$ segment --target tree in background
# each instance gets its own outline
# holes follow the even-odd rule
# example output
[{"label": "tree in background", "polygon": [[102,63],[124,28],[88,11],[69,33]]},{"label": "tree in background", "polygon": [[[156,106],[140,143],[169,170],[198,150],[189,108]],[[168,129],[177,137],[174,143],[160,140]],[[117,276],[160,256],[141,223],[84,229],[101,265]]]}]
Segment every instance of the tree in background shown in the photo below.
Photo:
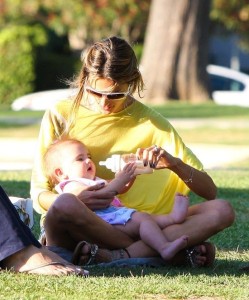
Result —
[{"label": "tree in background", "polygon": [[[149,9],[150,1],[146,0],[125,0],[121,1],[109,0],[73,0],[69,1],[59,0],[45,0],[41,1],[29,0],[0,0],[0,33],[9,26],[28,26],[30,32],[38,24],[42,26],[47,33],[47,44],[37,50],[31,38],[30,43],[30,47],[34,50],[31,56],[35,59],[30,60],[28,55],[21,52],[26,50],[20,47],[17,51],[17,46],[15,38],[11,39],[11,35],[8,41],[8,45],[9,49],[15,49],[23,59],[18,61],[15,67],[19,70],[26,70],[29,64],[31,72],[24,77],[17,75],[21,72],[13,72],[12,79],[4,66],[1,70],[0,78],[10,78],[15,88],[15,93],[6,93],[6,89],[3,91],[3,84],[0,85],[0,95],[5,95],[4,101],[1,97],[0,102],[10,103],[14,100],[13,96],[17,97],[29,92],[41,90],[61,88],[66,87],[64,79],[73,76],[78,70],[80,62],[79,56],[81,52],[87,44],[105,37],[112,35],[121,35],[129,41],[143,42],[145,28]],[[16,53],[13,51],[9,52],[8,60],[15,62]],[[18,39],[24,42],[26,38],[19,29],[19,34]],[[26,80],[26,89],[20,88]],[[4,85],[6,88],[10,81],[5,81]],[[8,50],[1,48],[1,52]],[[2,59],[8,62],[3,55]],[[4,47],[2,43],[0,47]]]},{"label": "tree in background", "polygon": [[142,59],[141,64],[146,86],[145,101],[152,103],[163,103],[167,99],[181,99],[196,102],[205,101],[210,98],[207,83],[207,76],[206,69],[208,54],[208,32],[210,1],[194,0],[183,0],[179,1],[171,0],[153,0],[151,6]]},{"label": "tree in background", "polygon": [[[39,55],[36,55],[36,74],[29,77],[36,83],[31,85],[36,90],[66,87],[60,79],[67,78],[72,75],[78,70],[79,54],[84,47],[89,43],[111,35],[119,35],[131,42],[139,59],[141,55],[149,12],[150,18],[147,29],[142,66],[147,89],[145,95],[147,100],[151,102],[163,102],[167,99],[180,99],[198,102],[207,100],[209,96],[207,85],[207,76],[205,68],[207,61],[207,53],[210,0],[203,1],[199,0],[125,0],[121,1],[111,0],[73,0],[69,1],[59,0],[0,0],[0,32],[10,25],[28,25],[30,29],[37,24],[41,24],[48,34],[48,44],[40,50]],[[248,0],[212,0],[211,18],[223,24],[229,29],[239,31],[243,37],[247,37],[249,12]],[[13,50],[17,42],[13,39],[9,44],[13,43]]]}]

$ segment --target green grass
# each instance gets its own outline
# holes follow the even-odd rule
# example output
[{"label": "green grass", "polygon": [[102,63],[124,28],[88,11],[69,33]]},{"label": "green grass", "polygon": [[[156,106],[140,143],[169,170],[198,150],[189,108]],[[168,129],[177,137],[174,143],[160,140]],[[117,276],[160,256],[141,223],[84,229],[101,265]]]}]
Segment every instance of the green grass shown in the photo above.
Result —
[{"label": "green grass", "polygon": [[[236,106],[227,106],[217,105],[212,102],[201,104],[191,104],[187,102],[181,101],[183,102],[175,101],[170,101],[163,105],[151,106],[164,115],[168,118],[225,118],[239,118],[244,117],[248,119],[249,107],[248,108]],[[43,115],[44,111],[34,111],[24,110],[15,112],[9,109],[5,109],[4,107],[1,107],[0,114],[0,119],[17,118],[39,118]]]},{"label": "green grass", "polygon": [[199,143],[223,145],[249,145],[249,126],[246,128],[228,128],[230,129],[222,128],[215,128],[201,127],[190,129],[179,127],[175,126],[178,132],[186,144],[193,143]]},{"label": "green grass", "polygon": [[[249,263],[249,252],[248,248],[249,242],[249,224],[248,220],[249,210],[249,186],[248,182],[249,174],[249,168],[243,169],[231,166],[224,169],[209,171],[219,188],[219,197],[228,199],[236,210],[237,218],[233,226],[216,235],[211,240],[217,245],[217,258],[215,264],[212,268],[204,269],[176,268],[171,267],[157,268],[146,268],[140,267],[107,269],[95,268],[90,269],[91,277],[84,279],[71,276],[64,278],[55,278],[2,272],[0,274],[0,299],[99,299],[103,300],[118,299],[201,299],[205,300],[210,299],[248,299],[248,275],[238,269]],[[29,184],[30,172],[9,172],[0,173],[0,183],[8,193],[24,196],[29,195]],[[197,196],[191,195],[192,203],[200,202]],[[36,226],[35,230],[36,234],[38,230]]]},{"label": "green grass", "polygon": [[249,119],[249,107],[245,108],[246,107],[232,106],[225,106],[217,105],[212,102],[201,104],[190,104],[187,102],[183,102],[174,101],[170,102],[169,101],[166,105],[152,106],[167,118],[216,118],[214,119],[221,118],[228,118],[226,119],[233,118],[244,118]]},{"label": "green grass", "polygon": [[[249,298],[249,274],[239,270],[240,267],[249,264],[249,224],[248,220],[249,212],[249,160],[225,166],[221,169],[213,170],[209,172],[218,186],[218,196],[231,202],[236,212],[236,220],[233,226],[211,238],[217,247],[217,258],[215,264],[212,268],[204,269],[176,268],[171,267],[157,268],[127,268],[103,269],[94,267],[90,269],[91,276],[85,279],[72,276],[64,278],[57,278],[20,274],[14,274],[7,272],[0,272],[0,299],[99,299],[103,300],[120,299],[167,300],[171,299],[208,300],[212,299],[219,300],[227,299],[232,300],[245,300]],[[187,117],[196,118],[200,117],[220,119],[248,119],[249,113],[248,109],[220,107],[211,105],[198,106],[180,105],[173,104],[160,109],[168,118]],[[181,127],[178,131],[184,136],[184,140],[216,143],[220,142],[230,144],[249,145],[248,136],[248,128],[233,131],[217,128],[185,129]],[[21,171],[17,172],[9,171],[0,173],[0,183],[9,194],[18,196],[29,197],[30,171]],[[11,126],[2,126],[0,121],[0,135],[12,136],[17,132],[24,137],[36,137],[38,130],[38,125],[31,125],[34,131],[30,130],[30,125],[19,127],[13,121]],[[195,195],[191,195],[191,202],[196,203],[201,200]],[[38,235],[38,216],[36,215],[36,225],[33,232]],[[17,118],[26,119],[35,116],[31,113]],[[1,121],[4,114],[0,111],[0,119]],[[8,118],[13,118],[13,113],[9,113]]]},{"label": "green grass", "polygon": [[[213,103],[201,104],[194,104],[170,102],[165,105],[159,106],[155,106],[153,107],[167,118],[172,119],[180,118],[181,120],[188,119],[196,119],[203,118],[216,121],[221,120],[229,124],[233,124],[234,120],[247,122],[249,125],[249,108],[230,106],[219,106]],[[197,128],[190,128],[182,126],[179,129],[176,124],[176,128],[186,143],[199,143],[203,142],[208,143],[234,145],[232,144],[245,145],[249,145],[248,127],[246,128],[216,128],[204,123]],[[40,121],[44,112],[28,111],[21,111],[15,112],[8,110],[0,109],[0,137],[5,138],[11,137],[26,138],[35,138],[38,136]],[[215,129],[215,135],[213,134]]]}]

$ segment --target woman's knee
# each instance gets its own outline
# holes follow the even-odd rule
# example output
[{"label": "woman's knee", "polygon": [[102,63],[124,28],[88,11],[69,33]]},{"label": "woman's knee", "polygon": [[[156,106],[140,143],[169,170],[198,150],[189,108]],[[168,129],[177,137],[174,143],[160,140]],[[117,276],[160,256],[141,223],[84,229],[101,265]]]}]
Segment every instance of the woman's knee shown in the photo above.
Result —
[{"label": "woman's knee", "polygon": [[80,204],[82,210],[85,208],[84,204],[79,202],[78,198],[74,195],[69,193],[65,193],[58,196],[58,197],[52,205],[49,210],[46,219],[49,215],[51,216],[58,221],[67,221],[72,219],[79,211],[79,206]]},{"label": "woman's knee", "polygon": [[235,214],[234,210],[232,206],[228,201],[221,199],[216,199],[215,207],[216,213],[217,211],[217,216],[218,220],[217,220],[221,227],[220,229],[223,229],[228,227],[232,225],[235,219]]}]

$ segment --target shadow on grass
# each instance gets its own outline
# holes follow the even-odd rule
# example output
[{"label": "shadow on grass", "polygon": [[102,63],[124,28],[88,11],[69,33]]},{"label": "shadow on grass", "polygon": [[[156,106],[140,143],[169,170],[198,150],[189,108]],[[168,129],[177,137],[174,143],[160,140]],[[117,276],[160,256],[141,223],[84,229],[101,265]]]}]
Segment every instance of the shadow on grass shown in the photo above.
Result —
[{"label": "shadow on grass", "polygon": [[90,271],[91,276],[103,276],[108,277],[119,276],[123,277],[132,276],[139,276],[162,275],[168,277],[173,277],[181,275],[198,276],[202,275],[214,277],[215,276],[221,277],[222,276],[229,276],[240,277],[249,274],[249,270],[241,270],[241,268],[247,266],[249,264],[241,260],[229,260],[217,259],[213,267],[205,268],[176,267],[169,266],[159,267],[138,266],[138,267],[130,266],[122,267],[102,268],[95,266],[87,266],[83,267]]}]

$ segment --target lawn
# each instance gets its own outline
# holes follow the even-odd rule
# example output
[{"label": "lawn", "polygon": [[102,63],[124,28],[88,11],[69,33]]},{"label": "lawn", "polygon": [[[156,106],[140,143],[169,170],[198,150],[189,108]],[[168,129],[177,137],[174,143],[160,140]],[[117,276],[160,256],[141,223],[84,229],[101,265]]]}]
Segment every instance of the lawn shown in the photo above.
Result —
[{"label": "lawn", "polygon": [[[205,269],[177,268],[170,267],[156,268],[135,267],[129,268],[102,269],[94,267],[90,269],[91,276],[85,279],[72,276],[64,278],[55,278],[20,274],[16,275],[9,272],[0,272],[0,299],[99,299],[103,300],[120,299],[140,299],[149,300],[189,299],[194,300],[198,299],[207,300],[213,299],[218,300],[229,299],[238,300],[249,299],[249,273],[242,272],[239,268],[249,263],[249,224],[248,220],[249,212],[249,161],[229,165],[209,172],[218,186],[218,196],[231,202],[236,212],[236,220],[233,226],[220,233],[210,240],[217,245],[217,258],[213,267]],[[184,104],[179,106],[173,105],[168,107],[158,108],[164,114],[171,118],[198,118],[202,117],[232,121],[242,119],[248,122],[249,109],[233,108],[223,108],[212,106],[188,106]],[[211,143],[218,140],[225,144],[236,144],[249,145],[248,136],[248,128],[239,130],[231,134],[224,129],[207,127],[197,130],[180,128],[181,134],[185,134],[189,141],[207,141]],[[0,183],[9,194],[17,194],[25,197],[29,195],[29,189],[30,171],[9,172],[0,172]],[[37,125],[22,125],[22,129],[11,121],[8,126],[2,120],[0,112],[0,136],[7,131],[9,136],[13,133],[18,131],[26,137],[35,137],[37,133]],[[191,202],[195,203],[200,201],[197,196],[191,194]],[[31,117],[32,113],[21,117],[26,120]],[[6,118],[12,118],[13,114],[5,114]],[[188,110],[188,115],[182,115],[185,110]],[[38,231],[37,224],[34,230],[36,235]],[[30,126],[35,130],[30,131]],[[20,119],[16,115],[15,120]]]}]

